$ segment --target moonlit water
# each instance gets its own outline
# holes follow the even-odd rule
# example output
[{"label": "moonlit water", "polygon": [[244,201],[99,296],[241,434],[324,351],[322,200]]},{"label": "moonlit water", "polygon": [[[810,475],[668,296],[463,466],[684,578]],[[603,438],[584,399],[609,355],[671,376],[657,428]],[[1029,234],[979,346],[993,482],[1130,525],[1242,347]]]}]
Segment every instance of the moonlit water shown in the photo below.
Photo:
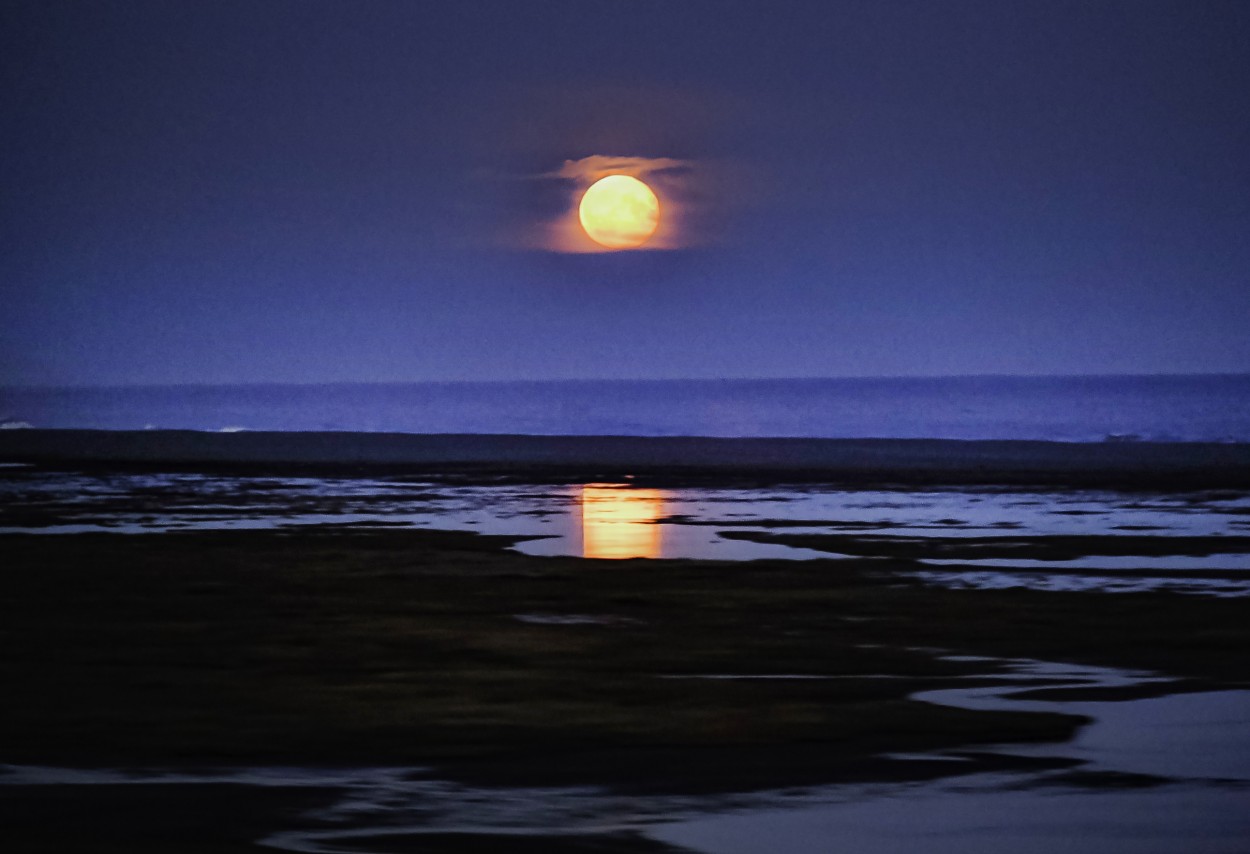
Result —
[{"label": "moonlit water", "polygon": [[999,685],[920,692],[914,699],[961,708],[1000,711],[1044,711],[1086,715],[1091,721],[1070,744],[1002,745],[1011,754],[1075,758],[1080,772],[1141,775],[1138,786],[1083,786],[1067,775],[1069,770],[960,776],[915,784],[863,788],[840,798],[832,786],[826,798],[683,817],[651,830],[653,837],[699,854],[764,854],[778,850],[796,854],[851,850],[863,854],[996,854],[1013,851],[1022,854],[1170,854],[1177,851],[1234,854],[1245,851],[1250,825],[1245,806],[1250,774],[1250,692],[1243,690],[1208,692],[1124,701],[1027,700],[1013,695],[1012,680],[1044,677],[1069,686],[1108,686],[1160,681],[1161,676],[1085,666],[1019,660],[1013,674],[999,676]]},{"label": "moonlit water", "polygon": [[496,433],[570,435],[881,438],[1198,441],[1250,441],[1250,375],[1146,377],[1000,377],[855,379],[614,381],[298,385],[246,385],[54,389],[0,388],[0,426],[49,428],[400,432],[405,433]]},{"label": "moonlit water", "polygon": [[[952,775],[928,781],[893,783],[851,783],[729,795],[626,794],[601,787],[484,787],[439,778],[432,769],[401,767],[321,768],[288,767],[152,768],[122,769],[0,765],[0,786],[200,786],[207,784],[296,789],[315,787],[338,792],[326,804],[295,818],[261,843],[277,850],[323,854],[361,850],[373,840],[447,833],[561,836],[594,841],[598,834],[627,831],[641,834],[695,854],[821,854],[851,850],[863,854],[998,854],[1002,852],[1092,854],[1241,854],[1250,828],[1245,799],[1249,776],[1250,690],[1229,690],[1114,701],[1071,701],[1059,694],[1033,699],[1015,693],[1028,688],[1123,686],[1171,681],[1160,675],[1073,664],[1020,659],[1000,661],[1008,667],[990,682],[975,676],[968,686],[921,692],[914,699],[943,706],[1004,711],[1036,710],[1085,715],[1092,721],[1070,742],[988,746],[987,751],[1076,760],[1074,767],[959,774],[963,751],[899,756],[950,762]],[[1099,774],[1123,781],[1136,776],[1136,785],[1089,785]]]},{"label": "moonlit water", "polygon": [[[1116,592],[1159,590],[1214,596],[1250,596],[1250,551],[1243,546],[1250,533],[1250,492],[1230,491],[1148,494],[1099,490],[935,488],[849,489],[832,485],[804,484],[752,488],[705,486],[660,488],[621,483],[466,483],[396,477],[285,477],[215,473],[188,473],[42,471],[30,465],[0,470],[0,533],[66,534],[96,531],[135,533],[337,525],[397,529],[433,528],[527,537],[514,548],[533,556],[577,556],[599,559],[659,558],[725,560],[851,558],[855,555],[750,539],[750,534],[786,533],[953,540],[961,538],[1144,535],[1140,554],[969,558],[924,557],[907,574],[938,586]],[[1211,538],[1206,546],[1152,553],[1170,537]]]}]

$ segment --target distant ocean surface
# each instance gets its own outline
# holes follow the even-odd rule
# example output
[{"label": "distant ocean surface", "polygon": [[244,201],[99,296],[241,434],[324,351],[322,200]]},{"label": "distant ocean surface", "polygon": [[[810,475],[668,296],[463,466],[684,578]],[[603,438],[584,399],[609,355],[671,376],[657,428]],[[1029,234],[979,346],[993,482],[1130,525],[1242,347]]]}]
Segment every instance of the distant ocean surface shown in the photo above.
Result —
[{"label": "distant ocean surface", "polygon": [[208,431],[332,431],[580,435],[863,438],[1007,439],[1071,441],[1193,441],[1250,442],[1250,375],[1207,375],[1201,376],[993,377],[852,379],[609,381],[182,386],[93,388],[0,388],[0,427],[73,428],[118,430],[181,429]]}]

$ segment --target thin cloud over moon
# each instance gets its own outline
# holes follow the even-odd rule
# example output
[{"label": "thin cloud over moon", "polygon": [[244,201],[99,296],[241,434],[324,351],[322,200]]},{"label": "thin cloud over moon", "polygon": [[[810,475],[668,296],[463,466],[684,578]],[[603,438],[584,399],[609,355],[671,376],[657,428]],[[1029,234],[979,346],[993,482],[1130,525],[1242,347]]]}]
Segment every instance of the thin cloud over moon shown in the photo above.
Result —
[{"label": "thin cloud over moon", "polygon": [[697,209],[695,185],[699,178],[700,167],[694,161],[663,157],[624,156],[594,154],[574,160],[566,160],[559,168],[534,176],[537,181],[561,181],[566,187],[565,207],[552,219],[538,223],[523,243],[529,248],[559,253],[576,254],[619,251],[598,244],[588,236],[579,221],[577,211],[580,197],[591,184],[610,175],[625,175],[639,179],[648,185],[657,196],[660,207],[659,225],[647,243],[628,251],[668,250],[688,248],[706,241],[695,224]]},{"label": "thin cloud over moon", "polygon": [[539,177],[572,179],[581,182],[586,186],[612,174],[622,174],[642,180],[653,173],[665,170],[690,169],[694,164],[690,161],[667,158],[630,157],[618,157],[599,155],[591,155],[577,160],[567,160],[560,168]]}]

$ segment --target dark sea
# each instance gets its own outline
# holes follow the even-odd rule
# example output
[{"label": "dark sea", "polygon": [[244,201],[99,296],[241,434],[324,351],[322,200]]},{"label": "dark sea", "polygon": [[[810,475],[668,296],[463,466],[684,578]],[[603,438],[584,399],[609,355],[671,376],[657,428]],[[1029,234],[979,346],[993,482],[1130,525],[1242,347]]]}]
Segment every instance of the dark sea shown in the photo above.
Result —
[{"label": "dark sea", "polygon": [[6,428],[181,429],[208,431],[333,431],[573,435],[874,438],[1003,439],[1074,441],[1250,441],[1250,374],[1183,376],[1011,377],[729,380],[586,381],[285,385],[201,385],[94,388],[0,388],[0,425]]}]

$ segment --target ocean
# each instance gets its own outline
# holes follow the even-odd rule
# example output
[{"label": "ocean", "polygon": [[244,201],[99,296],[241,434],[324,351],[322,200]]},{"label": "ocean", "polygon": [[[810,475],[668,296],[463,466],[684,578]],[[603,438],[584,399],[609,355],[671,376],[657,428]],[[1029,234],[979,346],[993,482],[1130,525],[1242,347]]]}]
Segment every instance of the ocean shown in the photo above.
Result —
[{"label": "ocean", "polygon": [[281,384],[42,388],[0,388],[0,428],[65,428],[110,430],[183,429],[206,431],[313,431],[565,435],[1047,440],[1072,442],[1145,441],[1250,442],[1250,374],[1175,376],[1012,377],[994,376],[938,378],[603,381],[476,382],[292,385]]}]

